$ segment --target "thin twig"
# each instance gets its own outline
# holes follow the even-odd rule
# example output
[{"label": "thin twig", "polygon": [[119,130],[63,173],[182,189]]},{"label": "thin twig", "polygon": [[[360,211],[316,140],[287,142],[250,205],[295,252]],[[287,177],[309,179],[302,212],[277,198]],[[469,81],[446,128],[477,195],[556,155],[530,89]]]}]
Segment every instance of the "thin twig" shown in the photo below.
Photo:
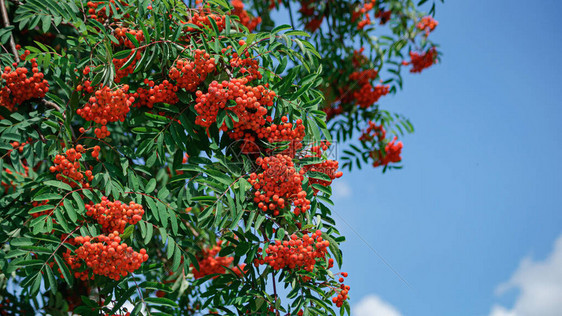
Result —
[{"label": "thin twig", "polygon": [[291,5],[291,1],[288,1],[288,8],[291,24],[292,28],[295,29],[295,26],[293,18]]},{"label": "thin twig", "polygon": [[[2,17],[4,27],[6,28],[10,27],[10,23],[8,18],[7,11],[4,0],[0,0],[0,9]],[[10,33],[9,44],[10,48],[15,58],[16,63],[19,59],[18,53],[15,44],[12,33],[11,35]]]},{"label": "thin twig", "polygon": [[44,99],[41,99],[41,104],[42,104],[46,106],[54,109],[63,114],[64,117],[64,113],[61,112],[61,108],[55,103]]}]

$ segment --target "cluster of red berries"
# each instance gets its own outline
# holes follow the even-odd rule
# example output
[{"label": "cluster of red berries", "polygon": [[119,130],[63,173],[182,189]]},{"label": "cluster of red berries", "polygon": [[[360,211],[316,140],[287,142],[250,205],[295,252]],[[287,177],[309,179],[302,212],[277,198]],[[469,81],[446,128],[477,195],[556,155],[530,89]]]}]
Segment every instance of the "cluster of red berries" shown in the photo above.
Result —
[{"label": "cluster of red berries", "polygon": [[244,10],[244,5],[242,1],[240,0],[232,0],[231,3],[232,4],[234,8],[232,12],[232,14],[239,17],[240,21],[241,24],[247,27],[250,32],[254,32],[253,31],[261,21],[261,17],[255,17],[251,18],[246,10]]},{"label": "cluster of red berries", "polygon": [[[89,187],[89,182],[93,180],[93,176],[90,170],[84,171],[86,172],[81,171],[81,166],[79,161],[82,157],[82,153],[86,152],[82,145],[77,145],[76,148],[71,148],[67,150],[62,154],[56,155],[53,161],[55,165],[50,167],[50,173],[56,173],[56,179],[68,184],[73,188],[80,184],[85,187]],[[99,155],[100,146],[95,146],[92,155],[96,159]]]},{"label": "cluster of red berries", "polygon": [[101,202],[97,204],[91,203],[86,205],[86,215],[94,218],[102,227],[102,231],[106,233],[114,232],[123,233],[127,224],[134,225],[139,222],[144,214],[144,210],[142,206],[133,202],[127,204],[120,201],[109,201],[107,197],[103,196]]},{"label": "cluster of red berries", "polygon": [[363,53],[365,49],[364,47],[361,47],[360,50],[354,50],[354,52],[352,56],[352,63],[354,67],[354,68],[358,68],[368,63],[368,59],[367,57],[363,55]]},{"label": "cluster of red berries", "polygon": [[374,6],[376,1],[374,0],[366,0],[362,7],[358,10],[353,12],[352,15],[352,22],[356,20],[360,17],[363,17],[361,21],[359,21],[357,29],[361,30],[366,26],[372,23],[371,22],[370,16],[368,12],[373,9]]},{"label": "cluster of red berries", "polygon": [[[244,85],[245,79],[235,81],[232,87],[233,89],[228,96],[230,103],[234,102],[235,106],[228,107],[238,118],[237,121],[233,119],[233,125],[232,129],[228,130],[228,126],[224,122],[220,129],[223,131],[228,131],[228,136],[232,139],[239,140],[243,140],[247,143],[254,143],[255,137],[260,138],[268,137],[264,128],[266,122],[271,122],[272,118],[266,116],[268,109],[273,106],[273,101],[276,95],[273,91],[267,89],[263,86],[252,87]],[[245,146],[247,150],[256,149]]]},{"label": "cluster of red berries", "polygon": [[[82,84],[80,84],[76,87],[76,91],[82,92],[82,95],[93,93],[94,89],[95,88],[91,85],[91,81],[87,80]],[[89,74],[90,70],[90,68],[88,65],[83,71],[84,75],[85,75]]]},{"label": "cluster of red berries", "polygon": [[406,65],[412,64],[412,67],[409,72],[415,73],[419,73],[423,70],[429,67],[435,63],[437,55],[437,51],[435,47],[433,47],[424,53],[414,52],[413,51],[409,52],[411,61],[410,62],[404,61],[401,64]]},{"label": "cluster of red berries", "polygon": [[255,191],[254,203],[258,203],[258,207],[265,212],[268,210],[273,211],[274,216],[279,215],[280,211],[292,204],[295,206],[294,213],[296,215],[303,213],[310,209],[310,202],[306,197],[306,193],[302,188],[304,170],[297,171],[290,156],[278,154],[278,155],[263,158],[259,157],[255,163],[263,170],[260,174],[251,173],[249,181]]},{"label": "cluster of red berries", "polygon": [[324,17],[323,12],[316,13],[315,6],[315,1],[311,0],[301,0],[301,7],[299,11],[303,17],[312,17],[309,21],[305,23],[305,29],[311,32],[315,32],[321,25],[323,21]]},{"label": "cluster of red berries", "polygon": [[[14,70],[8,66],[5,67],[1,77],[4,82],[0,91],[0,106],[6,107],[9,111],[14,111],[18,105],[28,100],[38,98],[43,98],[49,90],[49,84],[44,78],[43,73],[39,72],[37,61],[34,57],[30,61],[32,68],[32,75],[28,77],[29,72],[27,68],[23,67],[19,67]],[[17,67],[17,63],[13,63],[13,68]]]},{"label": "cluster of red berries", "polygon": [[367,129],[362,134],[359,139],[362,142],[376,142],[382,144],[380,149],[372,150],[369,156],[374,159],[373,166],[375,167],[388,165],[390,163],[396,163],[402,161],[400,156],[403,146],[402,142],[396,143],[397,137],[396,137],[390,142],[386,142],[386,132],[382,126],[370,121]]},{"label": "cluster of red berries", "polygon": [[365,142],[370,142],[376,139],[379,140],[384,140],[386,137],[386,132],[383,127],[382,125],[378,125],[374,122],[370,121],[368,123],[369,125],[359,138],[360,141]]},{"label": "cluster of red berries", "polygon": [[[194,13],[191,19],[186,23],[193,24],[202,29],[208,28],[212,28],[212,25],[209,19],[214,20],[220,33],[226,26],[226,17],[223,15],[219,15],[211,13],[209,9],[201,9],[200,12]],[[188,32],[194,32],[199,30],[192,27],[188,26],[186,30]]]},{"label": "cluster of red berries", "polygon": [[[90,19],[94,19],[103,24],[109,17],[113,15],[113,11],[112,7],[115,7],[118,12],[120,10],[119,6],[115,6],[115,0],[110,0],[109,2],[105,1],[101,1],[93,2],[91,1],[87,2],[88,12]],[[123,1],[120,1],[120,5],[127,6],[129,5]],[[99,5],[105,6],[98,10]],[[125,17],[129,17],[128,13]]]},{"label": "cluster of red berries", "polygon": [[[309,184],[319,184],[323,186],[330,186],[333,180],[342,176],[344,172],[338,171],[339,165],[338,161],[329,159],[320,163],[307,165],[303,166],[303,170],[308,171],[316,172],[320,172],[325,174],[332,180],[325,180],[313,178],[309,178]],[[315,157],[319,158],[322,157],[322,153],[326,151],[332,143],[324,141],[322,143],[316,146],[312,146],[310,149],[311,153],[310,155],[306,155],[305,158],[310,157]],[[315,188],[313,188],[314,193],[317,194],[318,190]]]},{"label": "cluster of red berries", "polygon": [[119,45],[132,49],[136,48],[135,47],[134,43],[130,40],[127,34],[132,35],[139,43],[143,42],[145,38],[143,32],[140,30],[135,30],[127,28],[121,27],[119,27],[114,30],[114,35],[117,40],[118,40],[119,44]]},{"label": "cluster of red berries", "polygon": [[[218,256],[218,254],[222,248],[221,247],[222,241],[218,241],[216,246],[209,249],[204,249],[203,251],[199,256],[198,264],[199,266],[199,270],[194,268],[193,270],[194,278],[197,279],[213,274],[224,274],[227,272],[226,267],[231,267],[234,257],[222,257]],[[239,265],[239,266],[232,269],[236,274],[241,275],[243,274],[244,264]],[[216,278],[217,276],[212,277]]]},{"label": "cluster of red berries", "polygon": [[401,152],[403,145],[401,141],[396,143],[397,137],[395,137],[391,142],[387,143],[384,149],[384,154],[379,150],[371,151],[370,157],[375,160],[373,164],[374,168],[382,165],[386,166],[390,163],[396,163],[401,161]]},{"label": "cluster of red berries", "polygon": [[[120,83],[122,79],[133,73],[137,62],[141,59],[142,55],[139,51],[133,51],[126,57],[121,59],[113,58],[112,62],[113,62],[116,72],[115,79],[113,80],[117,83]],[[134,61],[125,68],[121,69],[126,63],[134,54]]]},{"label": "cluster of red berries", "polygon": [[[63,254],[63,258],[66,263],[70,266],[70,268],[74,273],[74,278],[84,281],[89,279],[93,280],[93,275],[91,276],[89,275],[89,271],[83,267],[82,261],[75,255],[72,252],[68,247]],[[61,237],[61,241],[67,244],[71,245],[76,246],[77,244],[74,238],[68,238],[68,235],[64,234]],[[65,278],[59,266],[58,271],[62,278]],[[50,262],[51,266],[54,265],[54,262]]]},{"label": "cluster of red berries", "polygon": [[92,121],[102,125],[102,128],[96,128],[95,131],[97,137],[101,139],[110,135],[110,133],[105,126],[107,123],[119,121],[123,122],[130,109],[131,104],[133,103],[135,98],[127,93],[129,88],[128,84],[121,87],[115,90],[105,86],[95,92],[94,95],[89,98],[89,102],[82,108],[77,110],[77,114],[81,116],[87,121]]},{"label": "cluster of red berries", "polygon": [[381,97],[389,93],[390,89],[388,85],[378,85],[373,87],[370,83],[361,86],[361,88],[353,93],[353,96],[361,108],[367,108],[371,106],[377,102]]},{"label": "cluster of red berries", "polygon": [[390,20],[392,13],[391,9],[386,11],[381,9],[382,10],[378,10],[374,17],[380,19],[380,25],[384,25],[385,24]]},{"label": "cluster of red berries", "polygon": [[87,2],[89,18],[94,19],[103,24],[108,17],[106,13],[106,9],[105,7],[101,9],[98,11],[97,9],[99,5],[103,5],[104,4],[103,0],[102,2],[94,2],[88,1],[90,2]]},{"label": "cluster of red berries", "polygon": [[429,36],[429,33],[433,31],[436,27],[438,24],[438,22],[430,16],[424,16],[416,26],[419,30],[425,31],[425,37]]},{"label": "cluster of red berries", "polygon": [[348,276],[349,275],[345,272],[341,272],[342,277],[339,278],[339,282],[342,283],[339,288],[335,289],[338,294],[336,297],[332,298],[332,302],[338,307],[341,307],[346,299],[348,299],[348,295],[350,288],[351,287],[343,284],[344,280],[344,278]]},{"label": "cluster of red berries", "polygon": [[200,84],[206,79],[208,74],[214,72],[216,68],[215,59],[210,57],[210,56],[205,50],[196,49],[194,53],[194,60],[192,61],[185,59],[179,59],[169,72],[169,76],[171,79],[176,81],[177,86],[184,89],[189,92],[195,91]]},{"label": "cluster of red berries", "polygon": [[271,0],[269,1],[269,5],[268,9],[271,10],[280,5],[282,1],[283,0]]},{"label": "cluster of red berries", "polygon": [[125,243],[121,243],[121,239],[118,232],[114,232],[108,236],[100,235],[96,237],[82,236],[77,237],[73,240],[81,246],[76,249],[74,258],[79,259],[85,262],[88,268],[92,269],[93,274],[105,276],[115,280],[119,280],[130,273],[132,273],[140,267],[142,263],[149,259],[145,249],[141,249],[139,252],[135,252],[132,248]]},{"label": "cluster of red berries", "polygon": [[261,259],[254,259],[254,266],[266,264],[275,270],[288,269],[303,269],[309,272],[313,271],[316,263],[320,260],[324,260],[330,243],[321,237],[321,232],[318,230],[310,235],[306,234],[299,238],[296,234],[291,235],[290,240],[280,241],[276,239],[275,244],[270,245],[265,249],[266,255]]},{"label": "cluster of red berries", "polygon": [[[126,36],[129,34],[136,38],[139,43],[144,41],[144,34],[139,30],[134,30],[126,28],[117,27],[114,32],[115,37],[118,41],[120,46],[126,47],[132,50],[128,56],[124,58],[120,59],[113,58],[113,63],[116,70],[115,82],[120,84],[121,79],[133,73],[137,62],[141,59],[141,53],[139,50],[135,50],[135,44]],[[128,66],[124,69],[121,69],[124,65],[134,54],[134,61]]]},{"label": "cluster of red berries", "polygon": [[14,150],[18,150],[19,153],[22,153],[25,146],[25,145],[29,144],[29,141],[21,143],[21,145],[19,142],[15,141],[11,143],[10,143],[13,149]]},{"label": "cluster of red berries", "polygon": [[145,79],[144,83],[148,85],[150,89],[139,88],[132,96],[138,101],[132,106],[138,107],[145,106],[152,109],[155,103],[163,103],[174,104],[178,102],[179,100],[177,96],[178,87],[171,84],[168,80],[164,80],[162,83],[157,85],[152,81]]},{"label": "cluster of red berries", "polygon": [[280,153],[294,157],[297,151],[303,147],[302,141],[305,136],[305,127],[301,119],[297,119],[294,124],[288,121],[288,117],[282,116],[280,124],[272,124],[269,126],[262,128],[262,133],[270,144],[289,142],[289,147]]},{"label": "cluster of red berries", "polygon": [[[260,69],[258,60],[251,57],[250,53],[247,51],[242,52],[240,56],[236,51],[234,51],[232,45],[222,49],[221,52],[226,55],[230,57],[230,65],[233,69],[239,69],[240,74],[241,74],[249,81],[262,79],[262,75],[259,70]],[[237,43],[241,46],[245,45],[247,43],[243,40],[241,40]]]},{"label": "cluster of red berries", "polygon": [[[247,79],[244,78],[240,79],[233,79],[229,81],[224,81],[221,83],[214,81],[209,85],[208,93],[204,94],[200,91],[196,91],[196,102],[195,109],[198,114],[195,122],[196,124],[207,128],[216,122],[219,110],[227,108],[236,114],[238,121],[234,120],[234,126],[230,134],[231,138],[238,139],[243,136],[244,131],[249,130],[259,132],[266,121],[267,108],[273,106],[273,100],[276,94],[262,86],[252,87],[246,85]],[[220,127],[224,131],[228,130],[226,124]],[[230,104],[232,100],[234,105]]]},{"label": "cluster of red berries", "polygon": [[390,89],[388,85],[382,85],[372,86],[371,81],[378,77],[378,71],[371,69],[367,69],[369,70],[357,71],[352,73],[349,77],[349,80],[356,81],[360,88],[347,95],[342,98],[342,102],[346,103],[354,101],[362,108],[367,108],[371,106],[379,100],[383,96],[389,93]]}]

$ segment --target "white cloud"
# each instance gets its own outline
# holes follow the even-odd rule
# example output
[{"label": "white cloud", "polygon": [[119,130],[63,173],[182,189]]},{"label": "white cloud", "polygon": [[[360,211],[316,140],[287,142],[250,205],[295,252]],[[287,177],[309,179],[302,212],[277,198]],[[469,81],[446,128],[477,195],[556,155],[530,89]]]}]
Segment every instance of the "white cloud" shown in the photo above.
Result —
[{"label": "white cloud", "polygon": [[515,272],[507,282],[498,286],[496,290],[496,294],[500,295],[511,289],[518,289],[520,292],[512,308],[510,309],[494,304],[489,316],[556,316],[561,315],[562,307],[562,235],[556,241],[552,252],[547,258],[542,261],[533,261],[533,259],[528,257],[523,259]]},{"label": "white cloud", "polygon": [[352,315],[355,316],[400,316],[402,315],[395,307],[384,301],[379,297],[375,295],[371,294],[366,296],[358,303],[352,308]]},{"label": "white cloud", "polygon": [[350,185],[347,182],[340,179],[335,179],[331,185],[333,194],[333,199],[343,199],[351,197],[352,193],[352,189]]}]

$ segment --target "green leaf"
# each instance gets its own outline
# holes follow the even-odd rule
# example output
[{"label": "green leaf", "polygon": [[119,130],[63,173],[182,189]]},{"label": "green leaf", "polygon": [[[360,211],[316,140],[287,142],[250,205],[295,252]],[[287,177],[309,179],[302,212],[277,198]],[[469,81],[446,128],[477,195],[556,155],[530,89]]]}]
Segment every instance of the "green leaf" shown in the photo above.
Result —
[{"label": "green leaf", "polygon": [[60,257],[58,254],[55,254],[54,256],[55,260],[61,271],[61,275],[62,274],[65,281],[69,286],[72,286],[73,282],[73,277],[68,267]]},{"label": "green leaf", "polygon": [[178,306],[173,300],[166,298],[149,297],[144,299],[144,301],[147,303],[151,303],[155,305],[159,305],[171,307],[178,307]]},{"label": "green leaf", "polygon": [[72,191],[72,188],[67,184],[60,181],[50,180],[42,182],[45,185],[50,186],[62,189],[68,191]]},{"label": "green leaf", "polygon": [[143,193],[150,194],[152,192],[153,192],[156,187],[156,180],[155,178],[151,178],[147,184],[145,188],[145,192]]},{"label": "green leaf", "polygon": [[51,293],[56,294],[57,290],[57,283],[52,270],[50,266],[49,265],[45,265],[45,274],[47,275],[47,279],[49,284],[49,286]]}]

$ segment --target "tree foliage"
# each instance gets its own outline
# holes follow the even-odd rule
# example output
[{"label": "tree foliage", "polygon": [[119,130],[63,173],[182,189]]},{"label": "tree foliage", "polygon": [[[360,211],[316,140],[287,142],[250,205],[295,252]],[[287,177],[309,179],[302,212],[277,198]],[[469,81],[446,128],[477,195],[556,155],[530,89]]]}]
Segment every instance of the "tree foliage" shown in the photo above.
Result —
[{"label": "tree foliage", "polygon": [[[437,61],[436,45],[427,38],[437,23],[418,9],[426,1],[393,0],[372,2],[326,1],[238,1],[129,1],[34,0],[1,2],[4,26],[0,31],[2,74],[0,82],[0,170],[1,192],[0,314],[159,315],[225,314],[320,315],[349,314],[349,287],[345,285],[340,246],[344,240],[333,220],[330,183],[342,175],[338,168],[360,167],[364,162],[387,168],[399,163],[402,144],[394,137],[414,130],[406,118],[379,108],[378,99],[402,87],[401,69],[408,64],[415,73]],[[331,157],[335,142],[349,141],[360,131],[359,145],[344,151],[342,167]],[[287,13],[290,23],[278,25],[279,12]]]}]

